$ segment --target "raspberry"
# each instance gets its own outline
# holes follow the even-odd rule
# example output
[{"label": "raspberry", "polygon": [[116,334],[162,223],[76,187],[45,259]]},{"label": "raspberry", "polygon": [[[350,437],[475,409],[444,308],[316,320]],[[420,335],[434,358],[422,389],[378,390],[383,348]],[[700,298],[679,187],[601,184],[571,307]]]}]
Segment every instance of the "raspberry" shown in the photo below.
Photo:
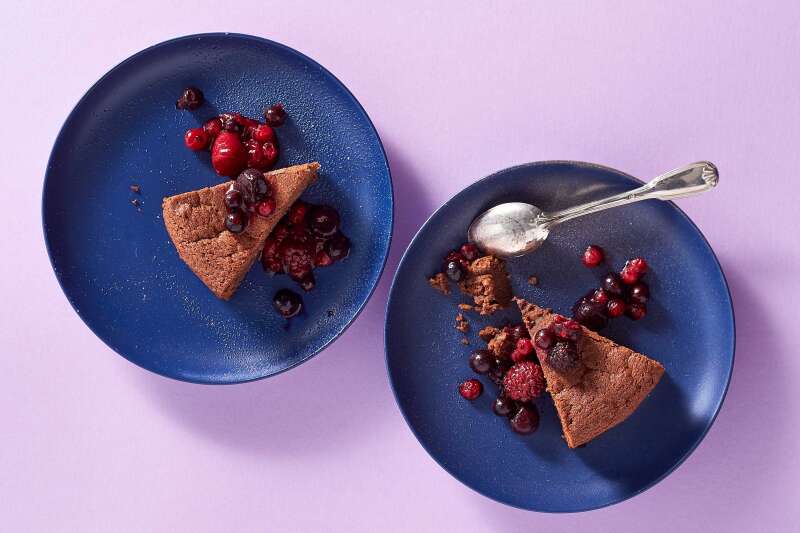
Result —
[{"label": "raspberry", "polygon": [[541,368],[536,364],[530,361],[524,361],[515,364],[506,374],[503,380],[503,383],[506,396],[517,401],[529,401],[541,395],[545,387],[544,377]]},{"label": "raspberry", "polygon": [[533,345],[530,339],[524,338],[520,338],[516,343],[516,347],[511,354],[511,359],[515,362],[520,362],[528,358],[528,357],[533,351]]},{"label": "raspberry", "polygon": [[578,361],[578,355],[576,345],[571,342],[557,342],[550,350],[547,357],[547,362],[552,368],[558,372],[564,372],[574,367]]}]

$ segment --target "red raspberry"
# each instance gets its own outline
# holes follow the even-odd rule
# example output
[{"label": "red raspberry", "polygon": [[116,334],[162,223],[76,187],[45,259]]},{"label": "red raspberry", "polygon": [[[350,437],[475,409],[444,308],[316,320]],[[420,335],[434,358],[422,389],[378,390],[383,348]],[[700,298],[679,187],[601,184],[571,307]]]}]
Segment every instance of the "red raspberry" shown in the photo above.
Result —
[{"label": "red raspberry", "polygon": [[481,382],[476,379],[470,379],[465,381],[459,385],[458,390],[461,396],[466,399],[471,401],[476,399],[482,394],[483,388]]},{"label": "red raspberry", "polygon": [[529,401],[541,395],[545,388],[545,380],[540,366],[530,361],[524,361],[515,364],[505,375],[503,379],[503,383],[506,396],[514,400],[521,401]]},{"label": "red raspberry", "polygon": [[588,267],[592,268],[597,266],[603,262],[604,258],[604,252],[602,248],[596,245],[591,245],[586,248],[583,254],[582,259],[583,264]]},{"label": "red raspberry", "polygon": [[515,349],[511,354],[511,359],[515,362],[520,362],[528,358],[533,351],[533,345],[530,339],[526,338],[521,338],[517,340]]}]

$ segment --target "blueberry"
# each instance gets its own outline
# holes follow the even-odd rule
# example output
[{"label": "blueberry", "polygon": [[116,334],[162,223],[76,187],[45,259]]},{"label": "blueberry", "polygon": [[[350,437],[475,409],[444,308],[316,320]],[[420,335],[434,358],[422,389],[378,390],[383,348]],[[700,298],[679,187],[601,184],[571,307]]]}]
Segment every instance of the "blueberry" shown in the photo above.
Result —
[{"label": "blueberry", "polygon": [[447,276],[451,281],[456,282],[460,282],[464,275],[461,265],[456,261],[449,261],[446,265],[445,272]]},{"label": "blueberry", "polygon": [[299,314],[302,309],[302,300],[299,295],[288,289],[281,289],[274,295],[273,302],[274,308],[285,318],[289,319]]},{"label": "blueberry", "polygon": [[510,399],[503,396],[499,396],[493,403],[493,411],[496,415],[501,416],[509,416],[515,410],[517,406],[515,401]]},{"label": "blueberry", "polygon": [[485,374],[489,372],[494,364],[494,355],[488,350],[476,350],[470,355],[469,364],[473,371],[479,374]]},{"label": "blueberry", "polygon": [[247,216],[245,212],[240,209],[229,213],[225,217],[225,225],[228,231],[235,234],[241,233],[245,228],[247,224]]}]

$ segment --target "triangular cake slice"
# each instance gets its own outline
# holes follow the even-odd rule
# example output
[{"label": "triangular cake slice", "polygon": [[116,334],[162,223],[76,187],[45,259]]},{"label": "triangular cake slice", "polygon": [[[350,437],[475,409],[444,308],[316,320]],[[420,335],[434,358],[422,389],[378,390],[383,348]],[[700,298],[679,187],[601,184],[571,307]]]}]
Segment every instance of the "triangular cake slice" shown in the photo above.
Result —
[{"label": "triangular cake slice", "polygon": [[[632,414],[658,383],[664,372],[663,366],[658,362],[608,339],[586,328],[582,328],[582,334],[578,341],[579,363],[572,369],[563,373],[558,372],[548,365],[545,352],[537,347],[536,349],[547,384],[547,389],[553,399],[568,446],[575,449],[622,422]],[[517,297],[516,301],[522,314],[524,322],[532,338],[540,329],[548,327],[553,321],[555,314]]]},{"label": "triangular cake slice", "polygon": [[234,234],[226,230],[224,223],[225,215],[224,194],[230,186],[229,182],[165,198],[162,205],[164,222],[168,233],[181,258],[218,298],[228,300],[232,296],[262,250],[265,240],[277,223],[308,186],[315,181],[320,164],[313,162],[268,172],[264,175],[271,186],[276,202],[276,210],[268,217],[252,215],[243,233]]}]

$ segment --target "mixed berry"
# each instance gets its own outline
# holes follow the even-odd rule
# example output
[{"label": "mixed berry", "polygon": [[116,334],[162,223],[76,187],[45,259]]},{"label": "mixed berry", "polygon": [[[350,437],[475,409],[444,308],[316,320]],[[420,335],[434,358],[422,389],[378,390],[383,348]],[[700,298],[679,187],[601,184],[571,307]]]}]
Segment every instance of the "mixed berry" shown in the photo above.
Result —
[{"label": "mixed berry", "polygon": [[556,314],[552,323],[546,328],[540,329],[534,336],[534,341],[537,347],[545,354],[547,364],[557,372],[566,372],[575,367],[579,360],[577,345],[582,331],[581,326],[577,321]]},{"label": "mixed berry", "polygon": [[467,275],[470,263],[481,256],[481,253],[477,246],[471,243],[465,243],[459,249],[448,252],[444,258],[442,270],[451,281],[457,283],[463,280]]},{"label": "mixed berry", "polygon": [[341,231],[339,213],[332,207],[325,205],[318,205],[297,201],[274,229],[266,241],[261,256],[262,266],[266,271],[277,274],[286,273],[306,291],[310,291],[315,285],[314,269],[330,265],[347,257],[351,248],[351,242]]},{"label": "mixed berry", "polygon": [[[544,377],[541,368],[537,362],[535,351],[527,329],[523,324],[505,325],[502,329],[486,328],[480,334],[488,344],[487,349],[479,349],[472,352],[469,358],[469,366],[475,373],[486,376],[501,389],[491,408],[496,415],[508,418],[513,430],[522,434],[533,433],[538,427],[539,415],[536,406],[532,402],[541,395],[545,387]],[[483,391],[483,385],[478,379],[472,378],[459,384],[459,392],[464,399],[475,400]]]},{"label": "mixed berry", "polygon": [[[286,112],[282,104],[278,103],[267,108],[264,113],[264,123],[237,113],[223,113],[209,119],[201,126],[187,130],[184,135],[184,142],[187,148],[194,151],[210,150],[212,166],[220,176],[237,177],[246,167],[268,172],[273,167],[279,156],[279,150],[277,138],[273,128],[283,125],[286,119]],[[195,88],[187,88],[176,104],[177,109],[197,109],[203,102],[202,92]]]},{"label": "mixed berry", "polygon": [[[647,261],[640,256],[627,261],[619,273],[609,272],[602,279],[599,288],[593,289],[576,301],[572,308],[573,318],[582,325],[596,332],[606,326],[609,318],[615,318],[625,315],[634,320],[638,320],[644,317],[647,312],[646,303],[650,296],[649,286],[641,280],[650,268]],[[594,267],[602,262],[604,255],[601,248],[595,245],[590,245],[583,254],[582,261],[587,267]],[[599,253],[600,261],[596,261]]]},{"label": "mixed berry", "polygon": [[303,305],[301,297],[294,292],[288,289],[280,289],[275,295],[273,299],[273,305],[277,312],[287,319],[293,318],[301,312]]},{"label": "mixed berry", "polygon": [[243,232],[248,223],[249,217],[256,214],[265,217],[270,215],[276,210],[276,201],[272,195],[273,191],[262,172],[251,167],[241,172],[237,178],[232,182],[224,197],[224,202],[226,210],[225,226],[228,231],[237,234]]}]

